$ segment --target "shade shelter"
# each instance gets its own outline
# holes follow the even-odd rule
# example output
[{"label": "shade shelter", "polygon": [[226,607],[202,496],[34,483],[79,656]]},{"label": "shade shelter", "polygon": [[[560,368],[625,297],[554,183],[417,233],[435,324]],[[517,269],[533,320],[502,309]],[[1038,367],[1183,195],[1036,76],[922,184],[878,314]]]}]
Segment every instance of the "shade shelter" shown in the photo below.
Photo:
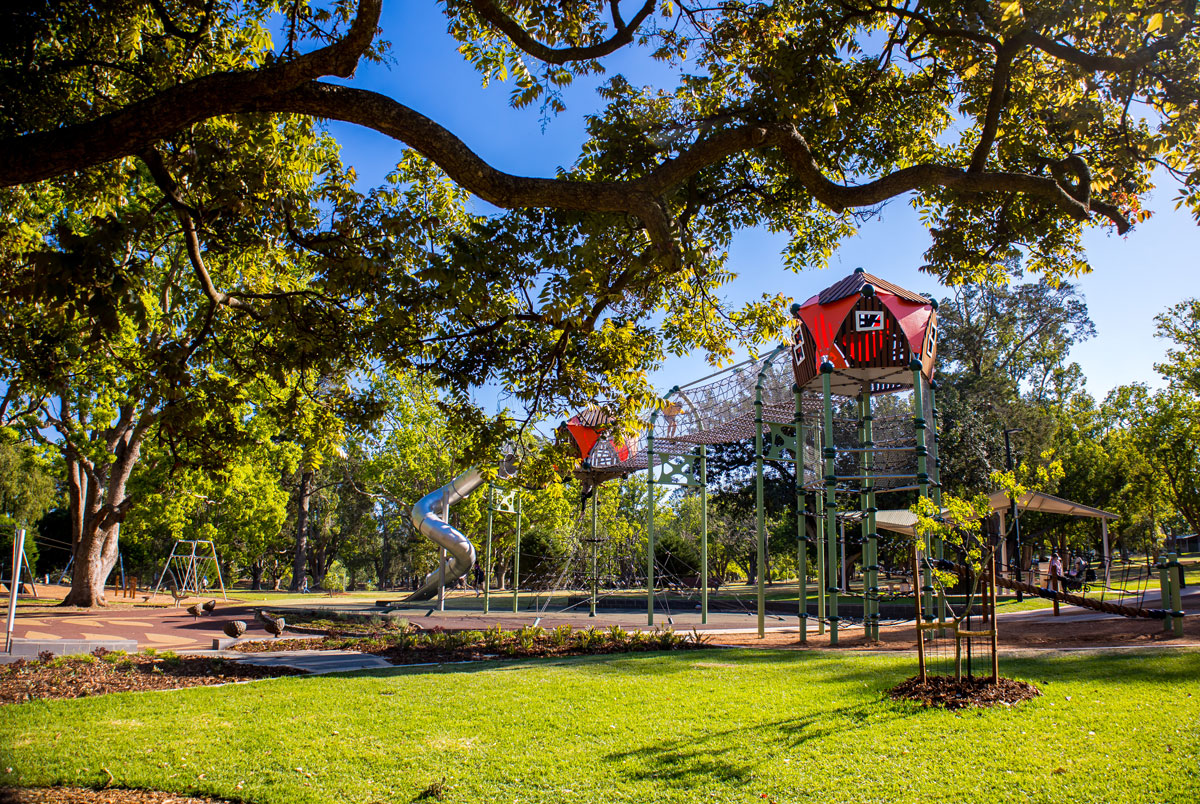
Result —
[{"label": "shade shelter", "polygon": [[[1104,562],[1105,585],[1109,585],[1110,557],[1107,522],[1119,518],[1116,514],[1042,492],[1031,490],[1016,500],[1018,510],[1060,514],[1079,517],[1100,519]],[[880,510],[876,515],[877,526],[892,532],[913,535],[916,516],[906,509]],[[988,494],[989,506],[1000,516],[999,533],[1005,533],[1005,519],[1011,504],[1010,498],[1004,490],[997,490]],[[1007,566],[1007,544],[1002,542],[1000,562],[1002,566]]]},{"label": "shade shelter", "polygon": [[[1119,519],[1119,515],[1042,492],[1030,491],[1015,500],[1018,510],[1060,514],[1077,517],[1100,519],[1101,526],[1102,546],[1104,566],[1104,582],[1107,587],[1110,581],[1110,557],[1107,521]],[[997,490],[988,495],[990,506],[999,514],[999,533],[1005,533],[1005,521],[1007,510],[1011,503],[1007,493],[1002,490]],[[1007,542],[1002,544],[1001,562],[1003,566],[1007,566]]]}]

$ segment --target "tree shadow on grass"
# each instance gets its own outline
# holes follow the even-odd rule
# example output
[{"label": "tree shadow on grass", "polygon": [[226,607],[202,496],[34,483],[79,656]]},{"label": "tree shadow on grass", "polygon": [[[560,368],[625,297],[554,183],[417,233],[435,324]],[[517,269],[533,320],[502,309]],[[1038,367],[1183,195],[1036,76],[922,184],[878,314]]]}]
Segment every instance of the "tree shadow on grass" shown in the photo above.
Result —
[{"label": "tree shadow on grass", "polygon": [[601,759],[610,764],[611,772],[631,780],[647,780],[690,788],[704,782],[749,782],[762,761],[784,749],[858,730],[866,725],[893,727],[901,721],[917,716],[920,711],[914,708],[881,707],[879,701],[873,700],[812,712],[805,714],[653,743],[635,749],[607,754]]},{"label": "tree shadow on grass", "polygon": [[1119,684],[1125,681],[1142,683],[1169,684],[1191,683],[1200,686],[1200,650],[1166,649],[1073,652],[1034,657],[1002,658],[1000,664],[1001,674],[1029,679],[1068,682],[1102,682],[1106,684]]}]

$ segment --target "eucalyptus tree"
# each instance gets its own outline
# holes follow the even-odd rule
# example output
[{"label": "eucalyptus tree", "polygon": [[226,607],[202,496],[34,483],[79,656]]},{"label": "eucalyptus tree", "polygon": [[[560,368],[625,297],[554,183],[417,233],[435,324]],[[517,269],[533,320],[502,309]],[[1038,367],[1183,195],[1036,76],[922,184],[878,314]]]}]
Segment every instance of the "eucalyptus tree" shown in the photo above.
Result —
[{"label": "eucalyptus tree", "polygon": [[939,306],[939,364],[937,402],[939,414],[942,474],[955,489],[983,489],[992,471],[1005,468],[1007,453],[1003,430],[1015,430],[1012,442],[1018,453],[1036,461],[1043,452],[1055,446],[1058,427],[1072,425],[1061,414],[1083,390],[1081,370],[1070,358],[1071,348],[1096,334],[1085,299],[1072,284],[1065,282],[1054,285],[1033,282],[1013,285],[970,284],[958,287]]},{"label": "eucalyptus tree", "polygon": [[[299,119],[262,118],[245,123],[223,118],[189,130],[161,147],[83,175],[9,190],[0,245],[4,253],[6,301],[0,309],[0,368],[5,386],[5,419],[62,454],[73,526],[74,576],[68,604],[103,605],[103,583],[117,558],[119,527],[145,486],[130,485],[149,439],[155,441],[147,471],[223,466],[258,437],[252,423],[262,416],[276,416],[320,434],[359,407],[360,397],[347,391],[320,407],[312,404],[314,386],[324,378],[345,376],[355,363],[354,334],[363,311],[350,288],[304,243],[329,196],[348,187],[332,142]],[[202,159],[199,155],[233,154],[236,160]]]}]

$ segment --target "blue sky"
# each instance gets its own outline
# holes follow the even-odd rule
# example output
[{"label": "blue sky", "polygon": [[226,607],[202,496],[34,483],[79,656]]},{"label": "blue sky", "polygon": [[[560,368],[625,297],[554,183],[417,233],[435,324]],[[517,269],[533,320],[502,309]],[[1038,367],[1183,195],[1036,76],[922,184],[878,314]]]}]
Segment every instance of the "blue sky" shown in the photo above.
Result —
[{"label": "blue sky", "polygon": [[[593,108],[592,82],[579,84],[566,93],[568,111],[543,126],[537,108],[516,111],[507,104],[511,83],[482,88],[478,74],[459,56],[434,3],[386,3],[382,27],[395,61],[390,67],[364,66],[350,83],[386,93],[447,127],[490,163],[503,170],[524,175],[551,176],[557,167],[571,165],[584,139],[583,116]],[[1200,252],[1200,230],[1187,213],[1173,210],[1174,186],[1161,186],[1147,205],[1156,214],[1124,237],[1098,230],[1089,231],[1084,240],[1095,272],[1078,280],[1099,334],[1076,348],[1071,356],[1082,365],[1091,393],[1100,398],[1115,386],[1135,381],[1159,383],[1152,365],[1163,357],[1166,344],[1154,337],[1154,316],[1181,299],[1200,295],[1190,268]],[[757,231],[744,233],[733,243],[730,265],[739,277],[725,289],[726,300],[735,303],[760,296],[764,291],[783,292],[802,301],[859,266],[917,292],[947,293],[933,278],[918,271],[929,237],[904,199],[896,199],[835,254],[829,270],[794,274],[783,268],[780,253],[784,238]],[[357,168],[363,185],[377,184],[399,159],[404,146],[388,138],[357,127],[334,123],[330,127],[343,145],[344,159]],[[622,72],[635,82],[650,82],[662,69],[636,50],[612,56],[605,63],[610,72]],[[709,372],[701,355],[670,359],[654,377],[663,389]],[[489,407],[489,392],[483,391],[478,400]]]}]

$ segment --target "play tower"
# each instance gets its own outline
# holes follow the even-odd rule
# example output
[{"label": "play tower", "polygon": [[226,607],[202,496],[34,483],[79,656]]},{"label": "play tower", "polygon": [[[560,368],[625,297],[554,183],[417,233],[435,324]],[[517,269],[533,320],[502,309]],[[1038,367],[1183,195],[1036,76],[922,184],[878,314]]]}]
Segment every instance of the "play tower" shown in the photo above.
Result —
[{"label": "play tower", "polygon": [[[812,491],[816,491],[816,517],[824,529],[825,582],[821,591],[832,643],[837,644],[839,591],[837,572],[839,513],[854,504],[839,506],[838,496],[857,497],[862,536],[864,625],[870,638],[877,638],[879,625],[878,550],[875,495],[879,491],[913,490],[940,503],[936,440],[936,410],[933,404],[933,373],[937,350],[937,302],[893,284],[860,269],[801,304],[793,305],[792,363],[797,393],[820,394],[820,419],[808,425],[819,430],[820,455],[823,465]],[[910,427],[891,405],[891,415],[876,416],[875,397],[911,391]],[[925,620],[933,620],[933,591],[928,558],[938,546],[926,545],[921,588]]]}]

